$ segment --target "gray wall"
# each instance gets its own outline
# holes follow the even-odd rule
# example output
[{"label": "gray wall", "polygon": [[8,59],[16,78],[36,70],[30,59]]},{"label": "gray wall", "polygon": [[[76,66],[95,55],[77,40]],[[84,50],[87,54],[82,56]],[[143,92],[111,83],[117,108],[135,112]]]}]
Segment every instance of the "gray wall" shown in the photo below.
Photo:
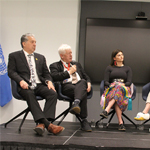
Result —
[{"label": "gray wall", "polygon": [[[80,25],[79,54],[78,59],[80,63],[84,66],[84,60],[85,52],[84,54],[85,46],[86,26],[86,18],[106,18],[125,19],[135,19],[135,15],[136,17],[139,11],[144,11],[149,21],[150,17],[150,3],[148,2],[122,2],[102,1],[81,1],[81,10]],[[93,87],[94,91],[92,99],[88,101],[88,114],[89,112],[88,120],[90,121],[94,119],[94,120],[98,120],[100,118],[99,115],[102,110],[99,103],[100,103],[100,94],[99,85],[94,84]],[[136,95],[136,99],[134,99],[133,103],[133,107],[132,111],[125,111],[125,114],[131,118],[135,123],[139,123],[132,119],[136,116],[137,112],[142,111],[145,106],[145,101],[142,100],[142,86],[138,85],[136,85],[136,90],[137,88]],[[118,122],[116,115],[112,121],[112,123],[114,123]],[[130,123],[125,119],[124,119],[125,123]],[[105,123],[108,120],[104,120]]]}]

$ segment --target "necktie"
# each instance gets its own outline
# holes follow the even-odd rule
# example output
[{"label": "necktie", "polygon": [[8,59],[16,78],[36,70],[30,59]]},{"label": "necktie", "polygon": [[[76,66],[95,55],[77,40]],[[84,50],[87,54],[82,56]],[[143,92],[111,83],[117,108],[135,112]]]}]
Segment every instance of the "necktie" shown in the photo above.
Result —
[{"label": "necktie", "polygon": [[77,76],[75,71],[72,75],[72,84],[76,84],[78,81]]},{"label": "necktie", "polygon": [[30,75],[30,79],[31,85],[30,87],[29,85],[30,89],[35,89],[37,85],[36,83],[35,74],[33,67],[32,61],[31,60],[31,56],[33,56],[33,54],[29,54],[28,57],[29,57],[29,61]]}]

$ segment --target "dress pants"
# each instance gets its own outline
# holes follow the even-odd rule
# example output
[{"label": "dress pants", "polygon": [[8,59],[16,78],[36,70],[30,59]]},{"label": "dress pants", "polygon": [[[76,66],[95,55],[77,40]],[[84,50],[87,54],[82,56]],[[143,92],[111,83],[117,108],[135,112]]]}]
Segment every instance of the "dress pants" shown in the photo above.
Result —
[{"label": "dress pants", "polygon": [[79,115],[81,119],[83,119],[87,117],[87,81],[83,79],[80,80],[80,81],[75,84],[69,83],[62,84],[62,93],[67,96],[75,100],[76,99],[77,99],[81,100],[80,104],[79,104],[81,108],[81,110],[80,115]]},{"label": "dress pants", "polygon": [[[49,88],[45,85],[41,84],[37,84],[37,87],[33,90],[29,89],[27,90],[21,89],[19,92],[19,93],[23,98],[23,99],[27,101],[27,104],[30,109],[31,112],[33,116],[35,122],[38,122],[39,119],[45,118],[50,119],[54,119],[55,117],[55,112],[57,100],[57,93],[51,89],[47,89]],[[37,100],[36,101],[36,96],[40,96],[44,99],[46,100],[45,105],[43,111],[42,110]]]}]

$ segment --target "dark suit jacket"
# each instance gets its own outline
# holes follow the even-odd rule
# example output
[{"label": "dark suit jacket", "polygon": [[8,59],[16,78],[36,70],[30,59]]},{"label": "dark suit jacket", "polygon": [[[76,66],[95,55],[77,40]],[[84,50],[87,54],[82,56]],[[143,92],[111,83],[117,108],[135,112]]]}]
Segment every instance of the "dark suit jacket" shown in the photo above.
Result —
[{"label": "dark suit jacket", "polygon": [[[25,80],[29,85],[30,75],[30,70],[24,53],[22,49],[21,51],[17,51],[10,54],[9,55],[8,70],[8,74],[10,78],[14,80],[19,84],[21,80]],[[40,80],[43,84],[46,84],[45,81],[48,80],[52,81],[52,79],[49,71],[46,64],[46,60],[44,56],[37,53],[34,53],[34,55],[36,67],[37,74]]]},{"label": "dark suit jacket", "polygon": [[[57,62],[56,62],[50,65],[49,68],[51,72],[52,77],[55,83],[56,82],[58,81],[61,82],[66,79],[69,78],[70,78],[70,76],[68,72],[66,71],[64,71],[64,69],[63,65],[61,61]],[[85,79],[87,82],[91,82],[89,77],[85,72],[80,63],[76,62],[77,61],[72,61],[71,63],[72,65],[76,65],[77,67],[77,72],[79,75],[81,79]]]}]

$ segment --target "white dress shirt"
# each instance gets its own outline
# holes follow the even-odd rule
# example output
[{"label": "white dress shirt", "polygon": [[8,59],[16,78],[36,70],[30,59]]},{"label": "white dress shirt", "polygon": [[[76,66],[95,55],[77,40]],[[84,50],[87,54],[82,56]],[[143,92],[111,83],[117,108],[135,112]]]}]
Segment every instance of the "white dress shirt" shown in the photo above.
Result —
[{"label": "white dress shirt", "polygon": [[[68,64],[62,60],[61,60],[63,63],[64,65],[63,65],[64,69],[64,71],[68,71],[68,73],[70,76],[70,78],[64,80],[63,83],[72,82],[72,75],[70,75],[68,70],[67,69],[66,67],[65,69],[64,64],[67,68],[68,66]],[[75,73],[77,77],[78,81],[81,80],[81,79],[78,73],[76,71]],[[70,68],[72,66],[71,62],[70,64]]]}]

